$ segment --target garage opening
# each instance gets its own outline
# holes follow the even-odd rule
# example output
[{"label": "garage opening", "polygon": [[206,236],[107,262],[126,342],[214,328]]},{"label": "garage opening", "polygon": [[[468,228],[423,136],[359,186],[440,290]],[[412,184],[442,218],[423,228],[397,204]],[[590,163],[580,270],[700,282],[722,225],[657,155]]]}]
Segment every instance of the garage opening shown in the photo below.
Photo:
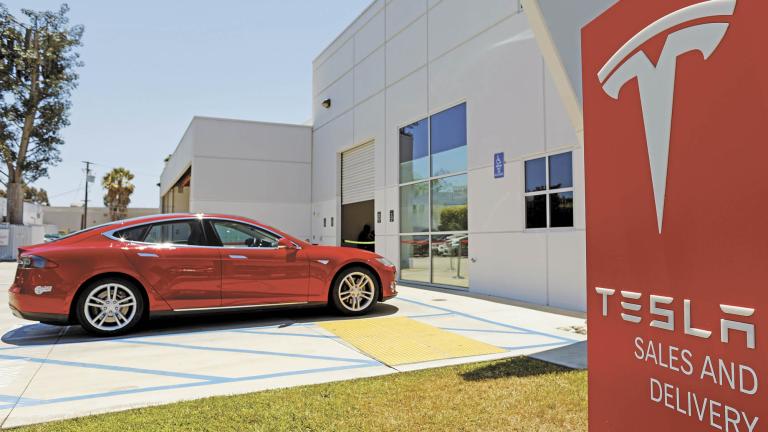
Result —
[{"label": "garage opening", "polygon": [[166,194],[162,196],[161,207],[161,213],[185,213],[190,211],[190,196],[191,174],[191,167],[190,167]]},{"label": "garage opening", "polygon": [[375,142],[371,141],[342,153],[341,161],[341,246],[361,248],[373,251],[375,234],[374,226],[375,146]]}]

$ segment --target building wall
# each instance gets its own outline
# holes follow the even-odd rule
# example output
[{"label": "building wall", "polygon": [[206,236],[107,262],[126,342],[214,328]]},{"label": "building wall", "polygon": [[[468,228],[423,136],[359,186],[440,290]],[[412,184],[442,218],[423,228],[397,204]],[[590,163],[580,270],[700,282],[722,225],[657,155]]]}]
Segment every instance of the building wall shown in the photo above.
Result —
[{"label": "building wall", "polygon": [[311,151],[312,129],[307,126],[292,125],[200,117],[195,117],[192,121],[174,154],[168,162],[161,178],[161,198],[191,166],[191,184],[189,190],[189,212],[233,214],[252,218],[266,224],[272,225],[302,239],[310,239],[311,167]]},{"label": "building wall", "polygon": [[169,191],[186,172],[191,167],[195,148],[195,134],[198,123],[200,123],[193,118],[183,135],[177,146],[166,162],[160,177],[160,197],[165,196]]},{"label": "building wall", "polygon": [[161,211],[164,213],[186,213],[190,212],[190,187],[188,186],[179,185],[170,189],[161,198]]},{"label": "building wall", "polygon": [[[24,202],[23,217],[23,221],[24,225],[43,225],[43,210],[45,206],[38,204],[28,202]],[[7,217],[7,199],[3,197],[0,197],[0,220],[5,221]]]},{"label": "building wall", "polygon": [[[382,211],[382,222],[376,224],[376,251],[399,263],[399,128],[465,101],[467,106],[470,291],[577,310],[585,310],[585,253],[583,175],[583,152],[544,63],[526,19],[517,1],[503,0],[376,0],[314,61],[313,94],[314,126],[312,162],[312,239],[318,243],[339,244],[339,227],[322,226],[322,218],[339,217],[339,152],[372,139],[376,142],[376,211]],[[574,161],[574,227],[566,229],[525,230],[524,160],[571,149]],[[492,163],[495,152],[505,152],[506,174],[503,179],[494,179]],[[329,110],[320,103],[328,97],[333,102]],[[395,210],[394,222],[389,222],[389,210]]]},{"label": "building wall", "polygon": [[[56,231],[62,233],[68,233],[80,230],[83,211],[83,207],[73,207],[42,207],[42,220],[44,224],[56,226]],[[104,207],[89,207],[88,212],[88,227],[99,225],[110,221],[108,209]],[[128,207],[126,218],[130,218],[156,214],[160,213],[159,208],[134,208]]]}]

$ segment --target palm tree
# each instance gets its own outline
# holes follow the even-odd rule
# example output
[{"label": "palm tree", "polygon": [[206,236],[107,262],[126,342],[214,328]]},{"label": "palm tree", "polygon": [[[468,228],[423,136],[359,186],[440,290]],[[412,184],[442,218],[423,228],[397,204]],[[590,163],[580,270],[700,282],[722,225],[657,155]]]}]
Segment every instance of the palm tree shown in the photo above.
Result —
[{"label": "palm tree", "polygon": [[127,208],[130,202],[130,197],[134,190],[134,186],[130,181],[134,179],[134,175],[128,170],[121,167],[113,169],[102,177],[102,185],[106,191],[104,198],[104,205],[108,208],[111,220],[115,221],[126,218]]}]

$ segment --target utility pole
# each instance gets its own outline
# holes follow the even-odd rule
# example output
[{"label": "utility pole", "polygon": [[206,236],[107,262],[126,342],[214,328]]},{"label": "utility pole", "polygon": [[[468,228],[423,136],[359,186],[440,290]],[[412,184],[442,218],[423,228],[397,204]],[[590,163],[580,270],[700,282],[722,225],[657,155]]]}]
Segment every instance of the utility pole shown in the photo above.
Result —
[{"label": "utility pole", "polygon": [[83,161],[86,166],[85,175],[86,173],[85,186],[84,211],[83,215],[83,219],[81,223],[81,229],[85,229],[87,226],[88,202],[88,188],[89,182],[91,182],[93,178],[90,174],[90,166],[93,162]]}]

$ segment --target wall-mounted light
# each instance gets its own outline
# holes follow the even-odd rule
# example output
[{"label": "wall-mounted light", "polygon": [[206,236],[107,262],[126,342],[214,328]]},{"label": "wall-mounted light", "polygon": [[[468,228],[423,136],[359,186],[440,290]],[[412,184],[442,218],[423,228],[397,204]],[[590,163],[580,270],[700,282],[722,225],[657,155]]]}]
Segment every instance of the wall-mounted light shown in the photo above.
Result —
[{"label": "wall-mounted light", "polygon": [[331,106],[331,99],[329,98],[325,98],[321,103],[324,108],[329,109]]}]

